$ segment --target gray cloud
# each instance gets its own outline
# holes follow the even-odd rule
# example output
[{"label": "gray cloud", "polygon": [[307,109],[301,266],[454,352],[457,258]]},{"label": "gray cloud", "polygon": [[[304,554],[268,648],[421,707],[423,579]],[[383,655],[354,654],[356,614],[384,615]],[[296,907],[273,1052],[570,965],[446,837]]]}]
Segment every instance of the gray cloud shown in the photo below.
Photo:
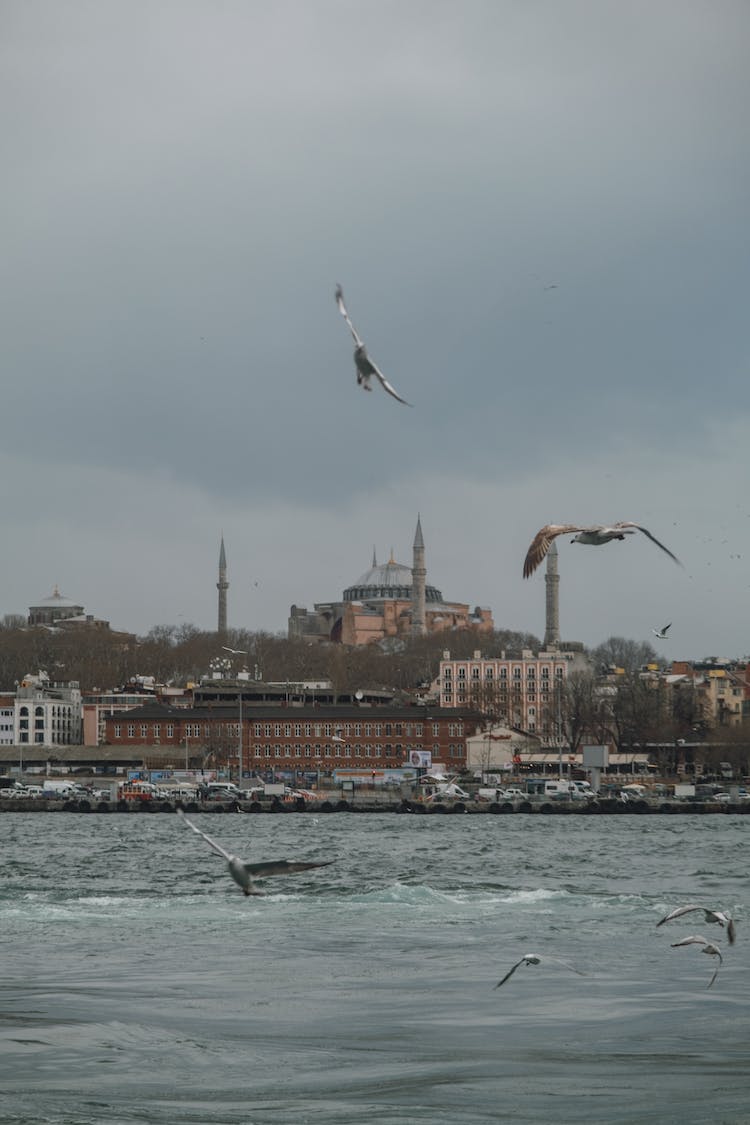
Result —
[{"label": "gray cloud", "polygon": [[[136,542],[139,562],[158,553],[165,571],[185,572],[183,531],[161,527],[165,511],[185,525],[211,571],[221,518],[252,525],[246,557],[294,547],[277,518],[281,511],[320,546],[309,512],[350,561],[345,582],[359,574],[384,512],[410,541],[416,506],[432,510],[433,542],[450,551],[457,506],[468,509],[466,554],[452,561],[453,583],[498,606],[504,576],[478,578],[488,518],[531,531],[549,518],[585,518],[589,474],[605,478],[609,461],[629,488],[627,510],[609,511],[605,489],[591,518],[640,518],[656,487],[639,469],[658,452],[658,476],[678,482],[675,466],[696,465],[693,500],[733,455],[716,443],[748,414],[746,320],[749,152],[746,129],[748,13],[745,3],[372,3],[206,3],[8,3],[1,55],[0,124],[8,160],[2,273],[6,454],[38,496],[38,537],[126,624],[149,600],[107,595],[92,570]],[[377,362],[417,409],[408,412],[378,392],[366,397],[355,387],[350,340],[332,300],[334,283],[343,283],[352,316]],[[335,594],[314,584],[297,594],[294,567],[276,562],[262,620],[283,629],[288,602]],[[139,497],[130,528],[99,531],[91,513],[109,509],[112,487]],[[577,483],[565,511],[527,511],[560,484],[560,465]],[[44,592],[22,592],[24,568],[6,590],[9,612]],[[47,503],[49,482],[76,488],[61,506]],[[19,538],[27,531],[21,511],[8,517]],[[318,582],[331,565],[321,549]]]}]

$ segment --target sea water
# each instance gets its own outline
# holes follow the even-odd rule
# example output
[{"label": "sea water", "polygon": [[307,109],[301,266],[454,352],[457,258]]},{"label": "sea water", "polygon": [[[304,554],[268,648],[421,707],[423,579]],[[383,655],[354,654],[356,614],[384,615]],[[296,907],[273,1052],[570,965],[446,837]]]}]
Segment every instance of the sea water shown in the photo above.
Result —
[{"label": "sea water", "polygon": [[[326,814],[248,815],[195,813],[194,821],[243,859],[335,860],[332,865],[266,881],[267,897],[244,897],[217,856],[174,815],[10,814],[1,817],[0,1121],[4,1123],[199,1123],[203,1125],[481,1123],[750,1123],[750,938],[746,841],[750,818],[734,816],[443,816]],[[737,943],[729,948],[724,931],[695,914],[656,928],[666,910],[689,901],[729,910],[737,920]],[[707,987],[717,962],[698,946],[670,947],[689,933],[722,942],[723,963],[713,988]],[[501,989],[494,985],[526,951],[540,954],[540,965],[522,965]]]}]

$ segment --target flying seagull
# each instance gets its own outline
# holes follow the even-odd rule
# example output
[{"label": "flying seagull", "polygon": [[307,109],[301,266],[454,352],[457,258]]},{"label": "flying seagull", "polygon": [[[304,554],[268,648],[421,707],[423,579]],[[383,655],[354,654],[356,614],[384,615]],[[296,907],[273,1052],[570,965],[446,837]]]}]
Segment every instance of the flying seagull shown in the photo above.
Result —
[{"label": "flying seagull", "polygon": [[247,650],[237,650],[233,648],[226,646],[221,646],[223,650],[237,655],[247,655]]},{"label": "flying seagull", "polygon": [[729,944],[734,944],[736,937],[736,932],[733,919],[726,912],[708,909],[699,905],[690,904],[681,907],[675,908],[656,923],[657,927],[693,911],[703,911],[705,923],[718,923],[722,928],[726,927]]},{"label": "flying seagull", "polygon": [[188,827],[207,842],[210,848],[226,860],[230,876],[242,889],[245,896],[256,895],[264,895],[263,891],[256,889],[253,877],[262,878],[268,876],[287,874],[328,865],[334,861],[312,862],[305,862],[282,860],[247,864],[228,852],[210,837],[195,826],[188,818],[181,809],[177,809],[177,813]]},{"label": "flying seagull", "polygon": [[717,945],[707,941],[704,937],[697,935],[693,935],[685,938],[678,942],[672,943],[673,948],[694,944],[698,944],[702,946],[702,952],[709,955],[718,957],[719,963],[707,987],[709,988],[713,985],[723,960],[721,953]]},{"label": "flying seagull", "polygon": [[671,626],[671,623],[663,626],[661,630],[652,629],[652,633],[659,639],[665,639],[667,635],[667,632]]},{"label": "flying seagull", "polygon": [[624,540],[625,536],[640,531],[675,561],[678,565],[682,565],[679,559],[651,534],[645,527],[629,521],[623,521],[610,525],[596,525],[584,526],[568,524],[556,525],[547,525],[541,529],[533,539],[526,556],[523,569],[523,575],[526,579],[535,571],[547,554],[553,540],[559,535],[573,532],[577,533],[570,542],[586,545],[603,545],[613,540]]},{"label": "flying seagull", "polygon": [[[498,983],[494,988],[498,988],[504,984],[521,965],[538,965],[542,960],[539,954],[527,953],[514,965]],[[544,961],[551,960],[571,970],[579,975],[586,975],[568,963],[545,954]]]},{"label": "flying seagull", "polygon": [[374,374],[386,392],[403,404],[409,406],[413,405],[402,398],[388,381],[370,358],[363,342],[356,331],[350,318],[345,305],[341,286],[337,285],[335,295],[337,305],[349,328],[355,343],[354,358],[357,374],[357,382],[366,391],[372,391],[370,383],[371,378]]}]

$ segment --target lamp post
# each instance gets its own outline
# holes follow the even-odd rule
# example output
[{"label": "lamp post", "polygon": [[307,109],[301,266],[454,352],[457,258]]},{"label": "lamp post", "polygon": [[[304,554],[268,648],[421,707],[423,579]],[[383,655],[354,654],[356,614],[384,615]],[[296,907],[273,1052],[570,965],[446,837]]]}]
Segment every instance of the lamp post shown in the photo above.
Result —
[{"label": "lamp post", "polygon": [[[242,705],[242,687],[238,679],[239,690],[238,693],[239,715],[238,754],[238,788],[241,789],[242,785],[243,761],[243,728]],[[237,650],[226,646],[222,646],[223,649],[233,655],[248,655],[247,650]]]},{"label": "lamp post", "polygon": [[188,773],[189,771],[189,736],[185,734],[185,772]]}]

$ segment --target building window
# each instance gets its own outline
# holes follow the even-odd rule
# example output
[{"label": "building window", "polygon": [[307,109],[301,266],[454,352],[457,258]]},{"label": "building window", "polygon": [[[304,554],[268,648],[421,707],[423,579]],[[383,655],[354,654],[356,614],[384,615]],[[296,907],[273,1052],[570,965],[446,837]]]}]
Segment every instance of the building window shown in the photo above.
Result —
[{"label": "building window", "polygon": [[148,734],[148,725],[144,723],[140,725],[140,738],[146,738]]},{"label": "building window", "polygon": [[256,738],[260,738],[262,734],[262,725],[259,723],[254,723],[254,735]]},{"label": "building window", "polygon": [[116,739],[121,737],[121,724],[115,724],[114,729],[113,735]]},{"label": "building window", "polygon": [[127,735],[130,739],[135,736],[135,724],[128,724],[127,729]]},{"label": "building window", "polygon": [[174,724],[169,722],[166,726],[166,735],[168,739],[174,737]]},{"label": "building window", "polygon": [[161,724],[156,722],[153,726],[153,731],[154,737],[160,737],[161,733]]}]

